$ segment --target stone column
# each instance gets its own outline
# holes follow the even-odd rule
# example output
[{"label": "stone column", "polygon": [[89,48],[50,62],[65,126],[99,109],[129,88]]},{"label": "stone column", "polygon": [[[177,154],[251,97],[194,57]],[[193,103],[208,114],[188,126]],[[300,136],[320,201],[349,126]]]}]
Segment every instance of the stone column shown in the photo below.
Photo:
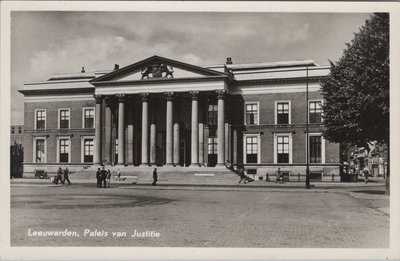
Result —
[{"label": "stone column", "polygon": [[147,93],[141,93],[142,101],[142,144],[141,148],[142,156],[141,164],[142,166],[146,166],[149,164],[148,155],[149,140],[148,137],[148,98],[149,94]]},{"label": "stone column", "polygon": [[238,136],[237,131],[235,128],[233,131],[233,156],[232,163],[236,164],[237,163],[238,163],[237,159],[238,147]]},{"label": "stone column", "polygon": [[218,154],[217,163],[218,166],[225,166],[225,127],[224,106],[225,108],[224,99],[226,94],[226,90],[219,90],[217,91],[218,99],[218,113],[217,134],[217,140],[218,144],[217,151]]},{"label": "stone column", "polygon": [[102,115],[101,111],[102,107],[102,102],[103,98],[102,95],[94,95],[95,101],[96,101],[95,112],[95,123],[96,127],[95,132],[95,150],[93,163],[96,164],[101,164],[102,158],[102,143],[101,145],[102,137]]},{"label": "stone column", "polygon": [[180,161],[179,144],[180,141],[179,124],[178,122],[175,122],[173,128],[174,128],[173,139],[173,162],[175,166],[179,166]]},{"label": "stone column", "polygon": [[150,111],[151,116],[150,127],[150,163],[151,165],[155,165],[157,164],[156,157],[156,113],[157,109],[156,104],[157,106],[155,97],[152,101],[151,112]]},{"label": "stone column", "polygon": [[199,137],[198,122],[198,99],[199,91],[191,91],[190,93],[192,97],[192,105],[191,126],[191,165],[192,167],[197,166],[199,165],[198,148]]},{"label": "stone column", "polygon": [[167,102],[166,115],[166,165],[173,165],[173,97],[174,93],[172,92],[166,92],[163,94],[165,94]]},{"label": "stone column", "polygon": [[199,155],[199,164],[200,166],[204,166],[204,127],[203,123],[199,123]]},{"label": "stone column", "polygon": [[107,163],[107,164],[111,164],[112,158],[111,156],[112,152],[112,121],[111,102],[111,98],[107,98],[106,100],[105,117],[105,159]]},{"label": "stone column", "polygon": [[125,163],[125,130],[124,113],[125,107],[124,109],[125,101],[125,94],[117,94],[118,102],[119,106],[118,107],[118,161],[117,165],[124,165]]},{"label": "stone column", "polygon": [[131,100],[127,115],[128,119],[127,124],[127,134],[126,138],[127,142],[126,163],[129,165],[133,165],[133,161],[134,143],[134,118],[133,120],[134,105],[133,100]]}]

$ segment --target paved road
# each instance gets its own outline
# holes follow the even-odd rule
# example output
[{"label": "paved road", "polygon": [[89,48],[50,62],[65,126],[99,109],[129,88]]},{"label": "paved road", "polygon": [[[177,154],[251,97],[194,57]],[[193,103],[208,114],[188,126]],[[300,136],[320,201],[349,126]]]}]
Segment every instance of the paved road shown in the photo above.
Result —
[{"label": "paved road", "polygon": [[[383,195],[384,187],[380,185],[354,188],[317,189],[309,190],[290,188],[275,189],[242,187],[233,188],[158,187],[130,185],[106,189],[99,189],[87,184],[60,186],[45,184],[13,184],[11,188],[11,246],[151,246],[188,247],[300,247],[337,248],[380,248],[389,246],[389,198]],[[67,229],[74,236],[38,236],[39,231],[64,231]],[[147,237],[132,237],[136,232],[147,232]],[[112,232],[126,232],[126,236],[122,233],[113,235]],[[92,236],[96,231],[99,236]]]}]

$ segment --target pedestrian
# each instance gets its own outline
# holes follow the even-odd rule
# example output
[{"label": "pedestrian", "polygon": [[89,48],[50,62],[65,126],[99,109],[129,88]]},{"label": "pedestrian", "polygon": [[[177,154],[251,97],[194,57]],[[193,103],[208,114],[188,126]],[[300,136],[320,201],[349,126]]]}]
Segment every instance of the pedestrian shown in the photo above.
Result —
[{"label": "pedestrian", "polygon": [[100,184],[100,188],[102,185],[103,182],[104,188],[107,188],[106,180],[107,178],[107,171],[106,171],[104,166],[103,166],[101,171],[100,172],[101,179]]},{"label": "pedestrian", "polygon": [[110,169],[108,169],[107,172],[107,187],[109,188],[110,187],[111,173]]},{"label": "pedestrian", "polygon": [[121,179],[121,173],[119,168],[117,171],[118,180],[119,179]]},{"label": "pedestrian", "polygon": [[369,173],[368,167],[364,167],[363,172],[365,180],[365,183],[368,183],[369,179],[368,181]]},{"label": "pedestrian", "polygon": [[71,185],[71,183],[69,179],[69,175],[70,173],[68,169],[68,167],[66,167],[66,169],[64,171],[64,180],[63,184],[67,181],[68,181],[68,185]]},{"label": "pedestrian", "polygon": [[62,173],[63,173],[61,168],[60,166],[57,172],[57,175],[55,177],[53,182],[56,184],[59,184],[57,183],[62,182]]},{"label": "pedestrian", "polygon": [[158,182],[158,177],[157,168],[154,168],[153,173],[153,181],[152,185],[155,186],[156,186],[157,180]]},{"label": "pedestrian", "polygon": [[99,167],[96,173],[97,183],[97,187],[101,187],[101,176],[100,169]]},{"label": "pedestrian", "polygon": [[279,167],[276,173],[276,183],[280,182],[281,180],[281,171]]},{"label": "pedestrian", "polygon": [[244,184],[247,184],[246,176],[244,170],[245,169],[241,169],[239,170],[240,172],[240,179],[238,183],[242,183],[240,182],[244,181]]}]

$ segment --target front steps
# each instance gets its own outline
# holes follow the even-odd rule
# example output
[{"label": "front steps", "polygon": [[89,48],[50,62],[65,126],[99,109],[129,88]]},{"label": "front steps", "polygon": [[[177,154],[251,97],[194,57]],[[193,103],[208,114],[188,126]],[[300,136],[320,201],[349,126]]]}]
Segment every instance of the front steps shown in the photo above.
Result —
[{"label": "front steps", "polygon": [[[183,167],[164,166],[160,167],[157,167],[158,179],[158,183],[177,184],[191,184],[198,185],[205,184],[228,185],[237,184],[239,177],[228,169],[224,167]],[[148,184],[153,182],[153,171],[155,167],[149,166],[105,166],[105,169],[110,169],[112,176],[116,176],[119,168],[122,177],[127,177],[127,181],[139,184]],[[73,174],[73,178],[80,179],[96,179],[96,173],[99,166],[93,166],[81,172]]]}]

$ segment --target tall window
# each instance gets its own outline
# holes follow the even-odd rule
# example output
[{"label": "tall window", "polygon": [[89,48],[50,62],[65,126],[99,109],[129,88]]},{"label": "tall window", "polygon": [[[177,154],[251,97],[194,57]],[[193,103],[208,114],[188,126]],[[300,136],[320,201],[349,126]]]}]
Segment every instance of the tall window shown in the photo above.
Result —
[{"label": "tall window", "polygon": [[84,109],[84,128],[94,128],[94,109],[92,108],[86,108],[88,109]]},{"label": "tall window", "polygon": [[254,136],[250,136],[252,137],[246,137],[246,163],[257,163],[258,161],[258,137]]},{"label": "tall window", "polygon": [[278,136],[277,139],[277,162],[280,163],[289,163],[289,136]]},{"label": "tall window", "polygon": [[246,105],[246,125],[257,125],[258,123],[258,104],[256,103],[251,103],[247,104]]},{"label": "tall window", "polygon": [[118,162],[118,139],[115,139],[115,155],[114,153],[115,157],[115,161],[113,162]]},{"label": "tall window", "polygon": [[60,139],[59,142],[59,162],[69,162],[69,139]]},{"label": "tall window", "polygon": [[67,109],[62,109],[60,110],[59,111],[59,128],[62,129],[67,129],[69,128],[70,116],[70,111]]},{"label": "tall window", "polygon": [[217,137],[209,137],[208,140],[208,152],[209,156],[211,154],[217,154]]},{"label": "tall window", "polygon": [[322,163],[321,156],[321,136],[311,136],[309,137],[310,155],[310,163]]},{"label": "tall window", "polygon": [[321,105],[321,101],[312,101],[310,102],[309,103],[309,122],[312,123],[321,123],[322,121],[322,115],[321,117],[322,110]]},{"label": "tall window", "polygon": [[218,106],[214,104],[209,104],[208,109],[207,119],[207,123],[210,127],[211,124],[212,126],[217,125],[218,110]]},{"label": "tall window", "polygon": [[38,163],[44,163],[45,161],[45,140],[43,139],[36,139],[35,153],[36,157],[35,162]]},{"label": "tall window", "polygon": [[18,127],[18,133],[21,134],[22,132],[22,127]]},{"label": "tall window", "polygon": [[11,134],[15,134],[15,127],[11,127]]},{"label": "tall window", "polygon": [[93,162],[93,155],[94,143],[93,139],[84,139],[84,162],[86,163]]},{"label": "tall window", "polygon": [[36,129],[45,129],[46,127],[46,110],[36,110]]},{"label": "tall window", "polygon": [[276,118],[277,120],[277,124],[289,124],[289,102],[278,102],[276,106],[277,106],[277,114]]}]

